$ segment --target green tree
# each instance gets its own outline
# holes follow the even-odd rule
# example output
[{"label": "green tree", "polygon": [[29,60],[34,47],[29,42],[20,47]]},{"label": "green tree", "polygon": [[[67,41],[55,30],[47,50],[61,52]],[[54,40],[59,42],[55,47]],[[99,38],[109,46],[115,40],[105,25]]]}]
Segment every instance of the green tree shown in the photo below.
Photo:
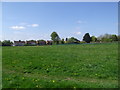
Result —
[{"label": "green tree", "polygon": [[60,39],[59,35],[55,32],[52,32],[51,37],[52,41],[53,39],[54,44],[59,44]]},{"label": "green tree", "polygon": [[12,46],[13,43],[9,40],[5,40],[2,42],[2,46]]},{"label": "green tree", "polygon": [[102,37],[101,41],[104,42],[111,42],[113,40],[109,38]]},{"label": "green tree", "polygon": [[86,33],[83,37],[83,41],[88,42],[86,43],[90,43],[91,39],[90,35],[88,34],[90,33]]},{"label": "green tree", "polygon": [[65,42],[63,38],[61,41],[61,44],[64,44]]},{"label": "green tree", "polygon": [[37,40],[29,40],[29,41],[33,42],[31,41],[35,42]]},{"label": "green tree", "polygon": [[120,35],[117,36],[118,40],[119,42],[120,40]]},{"label": "green tree", "polygon": [[118,39],[117,35],[113,34],[114,35],[111,35],[110,39],[112,39],[112,41],[118,41]]},{"label": "green tree", "polygon": [[68,39],[67,37],[65,41],[68,41]]},{"label": "green tree", "polygon": [[111,42],[113,40],[111,39],[112,35],[110,34],[103,34],[105,35],[101,35],[98,37],[98,41],[99,40],[103,42]]},{"label": "green tree", "polygon": [[72,37],[68,39],[67,42],[68,43],[77,43],[81,42],[77,39],[73,37]]},{"label": "green tree", "polygon": [[91,39],[92,42],[96,42],[97,40],[98,39],[94,36],[92,36]]},{"label": "green tree", "polygon": [[42,39],[43,40],[37,40],[40,41],[45,41],[46,43],[46,41]]}]

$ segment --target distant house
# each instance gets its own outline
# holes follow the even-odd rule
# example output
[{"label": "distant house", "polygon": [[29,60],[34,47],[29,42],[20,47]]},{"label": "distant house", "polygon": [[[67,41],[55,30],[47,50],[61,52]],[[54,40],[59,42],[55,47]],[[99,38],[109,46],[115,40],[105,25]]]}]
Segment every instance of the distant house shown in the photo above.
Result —
[{"label": "distant house", "polygon": [[20,41],[14,41],[13,47],[14,46],[24,46],[25,45],[25,41],[24,41],[18,40]]},{"label": "distant house", "polygon": [[29,45],[37,45],[37,42],[32,40],[30,41],[26,41],[26,44]]},{"label": "distant house", "polygon": [[40,41],[37,41],[37,45],[46,45],[46,41],[42,40],[38,40]]},{"label": "distant house", "polygon": [[52,45],[53,41],[46,41],[47,46],[48,45]]}]

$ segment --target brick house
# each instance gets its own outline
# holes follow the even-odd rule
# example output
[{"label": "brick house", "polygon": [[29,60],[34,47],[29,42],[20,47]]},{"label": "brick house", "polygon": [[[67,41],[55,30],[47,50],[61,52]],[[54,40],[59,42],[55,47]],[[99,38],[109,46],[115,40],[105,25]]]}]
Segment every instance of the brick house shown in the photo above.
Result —
[{"label": "brick house", "polygon": [[25,41],[24,41],[18,40],[20,41],[14,41],[13,47],[14,46],[24,46],[25,45]]},{"label": "brick house", "polygon": [[47,39],[46,44],[48,45],[52,45],[53,41],[48,41]]},{"label": "brick house", "polygon": [[46,45],[46,41],[42,40],[38,41],[37,40],[37,45]]},{"label": "brick house", "polygon": [[37,42],[32,40],[30,41],[26,41],[26,44],[29,45],[37,45]]}]

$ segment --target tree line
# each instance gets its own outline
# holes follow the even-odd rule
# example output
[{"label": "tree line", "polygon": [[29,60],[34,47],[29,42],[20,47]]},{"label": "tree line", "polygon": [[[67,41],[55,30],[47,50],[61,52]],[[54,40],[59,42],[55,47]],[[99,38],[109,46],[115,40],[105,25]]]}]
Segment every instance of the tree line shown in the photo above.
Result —
[{"label": "tree line", "polygon": [[[92,36],[91,37],[89,33],[85,33],[85,35],[83,37],[82,41],[81,41],[74,37],[68,38],[64,38],[66,39],[62,38],[62,40],[57,33],[58,32],[52,32],[50,36],[51,36],[52,44],[73,44],[77,43],[75,44],[84,43],[95,43],[110,42],[115,42],[120,41],[120,35],[111,34],[107,34],[101,35],[98,37]],[[13,42],[9,40],[3,40],[5,41],[0,41],[0,45],[5,46],[12,46],[14,42]],[[37,40],[40,41],[46,41],[44,40]],[[29,40],[32,41],[37,41],[35,40]]]},{"label": "tree line", "polygon": [[64,40],[65,39],[60,39],[59,35],[55,32],[54,31],[51,35],[51,38],[55,44],[59,44],[62,43],[60,44],[67,43],[84,43],[97,42],[111,42],[120,41],[120,35],[116,36],[118,35],[112,34],[107,34],[101,35],[98,37],[92,36],[91,37],[89,33],[85,33],[84,37],[83,35],[83,40],[81,41],[76,38],[72,37],[71,38],[67,38]]}]

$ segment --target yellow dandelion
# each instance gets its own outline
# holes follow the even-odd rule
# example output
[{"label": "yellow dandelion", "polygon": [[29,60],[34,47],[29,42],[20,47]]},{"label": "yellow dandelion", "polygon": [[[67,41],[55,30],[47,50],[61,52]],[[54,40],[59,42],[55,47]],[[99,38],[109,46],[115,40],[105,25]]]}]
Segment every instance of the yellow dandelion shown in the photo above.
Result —
[{"label": "yellow dandelion", "polygon": [[37,84],[36,87],[39,87]]},{"label": "yellow dandelion", "polygon": [[54,83],[55,81],[56,80],[51,81]]},{"label": "yellow dandelion", "polygon": [[75,88],[77,87],[72,87]]}]

